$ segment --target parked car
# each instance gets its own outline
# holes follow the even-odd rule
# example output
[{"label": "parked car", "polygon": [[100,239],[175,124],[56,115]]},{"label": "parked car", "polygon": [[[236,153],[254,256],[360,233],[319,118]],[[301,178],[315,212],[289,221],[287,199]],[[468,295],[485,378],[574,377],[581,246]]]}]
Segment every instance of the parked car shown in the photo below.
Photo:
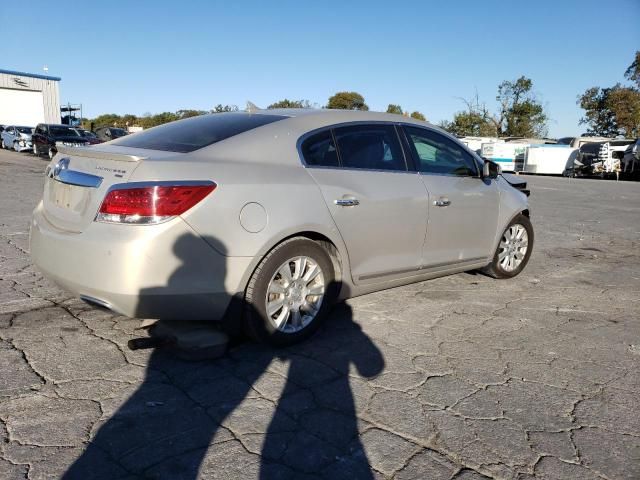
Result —
[{"label": "parked car", "polygon": [[603,178],[613,175],[617,175],[622,171],[623,167],[622,161],[628,146],[634,142],[634,140],[628,139],[609,140],[601,142],[596,142],[581,146],[575,161],[573,171],[570,171],[566,174],[576,176],[599,176]]},{"label": "parked car", "polygon": [[80,136],[81,135],[70,126],[59,124],[39,124],[34,131],[32,138],[32,150],[35,155],[39,155],[46,153],[51,160],[54,157],[60,146],[85,146],[89,144],[87,140]]},{"label": "parked car", "polygon": [[8,126],[0,133],[1,147],[5,149],[13,149],[18,152],[31,149],[32,147],[31,139],[33,130],[31,127],[21,126]]},{"label": "parked car", "polygon": [[94,130],[95,135],[96,134],[97,138],[104,142],[113,140],[128,135],[127,131],[121,128],[109,127],[101,127]]},{"label": "parked car", "polygon": [[633,143],[629,144],[625,150],[622,162],[622,173],[627,177],[638,177],[640,174],[640,139],[638,139]]},{"label": "parked car", "polygon": [[254,338],[277,345],[289,345],[310,335],[336,300],[481,267],[496,279],[518,276],[530,258],[534,237],[526,194],[509,183],[496,163],[484,161],[452,136],[426,122],[380,113],[334,110],[273,110],[204,115],[174,122],[90,148],[61,148],[47,168],[43,198],[33,212],[29,245],[33,261],[48,277],[86,301],[132,317],[190,320],[224,320],[242,323]]},{"label": "parked car", "polygon": [[76,127],[72,128],[91,145],[96,144],[102,143],[102,141],[97,137],[95,133],[88,130]]}]

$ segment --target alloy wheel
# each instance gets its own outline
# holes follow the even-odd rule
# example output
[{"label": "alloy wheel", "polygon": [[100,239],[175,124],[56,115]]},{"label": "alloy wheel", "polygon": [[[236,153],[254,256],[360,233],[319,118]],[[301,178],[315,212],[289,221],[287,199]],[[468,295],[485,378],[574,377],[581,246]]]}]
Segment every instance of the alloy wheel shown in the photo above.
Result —
[{"label": "alloy wheel", "polygon": [[498,262],[501,268],[507,272],[512,272],[518,268],[526,256],[529,244],[527,231],[523,225],[519,224],[513,224],[506,229],[501,239],[499,247]]},{"label": "alloy wheel", "polygon": [[266,312],[269,319],[278,330],[285,333],[295,333],[300,331],[312,322],[319,312],[324,297],[326,285],[323,272],[318,263],[310,257],[304,256],[300,256],[289,259],[278,268],[268,284],[265,302]]}]

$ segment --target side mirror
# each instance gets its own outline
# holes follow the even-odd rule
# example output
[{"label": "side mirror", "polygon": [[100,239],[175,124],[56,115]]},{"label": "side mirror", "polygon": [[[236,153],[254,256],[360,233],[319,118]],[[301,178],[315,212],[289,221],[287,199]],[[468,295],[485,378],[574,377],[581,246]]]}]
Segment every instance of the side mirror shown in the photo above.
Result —
[{"label": "side mirror", "polygon": [[487,178],[494,179],[498,177],[502,173],[500,165],[494,162],[486,160],[483,166],[483,178]]}]

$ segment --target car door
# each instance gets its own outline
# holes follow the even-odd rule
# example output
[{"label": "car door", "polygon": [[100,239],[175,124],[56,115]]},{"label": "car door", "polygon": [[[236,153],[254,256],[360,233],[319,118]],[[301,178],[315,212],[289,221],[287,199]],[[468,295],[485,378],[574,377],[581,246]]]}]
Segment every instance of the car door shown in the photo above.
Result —
[{"label": "car door", "polygon": [[321,132],[307,139],[302,145],[302,153],[309,171],[319,186],[327,206],[348,250],[352,279],[357,284],[374,283],[399,277],[408,276],[419,269],[426,230],[427,212],[428,208],[426,190],[419,176],[408,168],[395,125],[378,123],[345,126]]},{"label": "car door", "polygon": [[418,171],[428,193],[429,201],[429,217],[422,261],[424,269],[452,265],[468,263],[489,257],[493,250],[498,220],[500,192],[495,180],[481,178],[478,165],[469,152],[455,141],[442,133],[424,127],[404,126],[405,137]]},{"label": "car door", "polygon": [[41,124],[36,127],[36,129],[33,134],[32,137],[32,145],[34,146],[34,150],[37,147],[38,151],[42,148],[41,147],[43,140],[42,136],[43,134],[43,125]]}]

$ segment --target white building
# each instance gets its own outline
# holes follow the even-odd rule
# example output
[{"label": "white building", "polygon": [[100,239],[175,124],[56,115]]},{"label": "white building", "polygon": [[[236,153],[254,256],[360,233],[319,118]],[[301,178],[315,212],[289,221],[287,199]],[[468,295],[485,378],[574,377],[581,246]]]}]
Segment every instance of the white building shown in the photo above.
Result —
[{"label": "white building", "polygon": [[0,124],[7,125],[21,125],[34,127],[39,123],[60,123],[60,111],[59,86],[60,78],[36,74],[31,74],[0,69]]}]

